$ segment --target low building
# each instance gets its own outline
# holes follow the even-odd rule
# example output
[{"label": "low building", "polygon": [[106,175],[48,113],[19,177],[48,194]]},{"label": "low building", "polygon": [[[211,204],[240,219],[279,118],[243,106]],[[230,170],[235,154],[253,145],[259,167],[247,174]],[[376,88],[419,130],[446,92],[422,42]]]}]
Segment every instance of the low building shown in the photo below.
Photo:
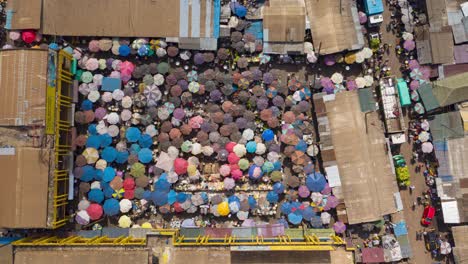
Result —
[{"label": "low building", "polygon": [[455,263],[460,264],[465,263],[468,258],[468,225],[463,225],[465,226],[456,226],[452,227],[452,233],[455,245],[453,249],[453,254],[455,259]]}]

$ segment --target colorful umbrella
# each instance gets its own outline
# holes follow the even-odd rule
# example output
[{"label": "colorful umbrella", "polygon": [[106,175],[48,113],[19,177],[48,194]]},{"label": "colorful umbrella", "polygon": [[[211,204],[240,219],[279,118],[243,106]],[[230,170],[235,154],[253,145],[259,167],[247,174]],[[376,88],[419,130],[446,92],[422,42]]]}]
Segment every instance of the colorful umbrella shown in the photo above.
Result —
[{"label": "colorful umbrella", "polygon": [[307,176],[306,181],[306,185],[309,189],[310,191],[315,192],[319,192],[323,190],[325,186],[326,182],[327,183],[325,178],[321,173],[317,172],[313,173],[315,174],[311,174]]},{"label": "colorful umbrella", "polygon": [[299,215],[292,212],[288,214],[288,220],[291,224],[295,225],[299,225],[302,221],[302,215]]},{"label": "colorful umbrella", "polygon": [[414,50],[416,46],[415,42],[416,41],[412,40],[409,39],[404,41],[403,46],[405,50],[410,51]]},{"label": "colorful umbrella", "polygon": [[113,216],[119,214],[120,210],[120,206],[118,200],[111,198],[106,200],[105,201],[103,207],[104,213],[109,216]]},{"label": "colorful umbrella", "polygon": [[103,210],[102,206],[98,204],[92,203],[86,210],[91,220],[97,220],[101,218],[103,214]]},{"label": "colorful umbrella", "polygon": [[301,185],[298,190],[298,195],[303,198],[305,198],[309,197],[310,193],[309,189],[305,185]]},{"label": "colorful umbrella", "polygon": [[423,153],[430,153],[432,152],[434,148],[432,143],[430,142],[424,142],[423,144],[422,142],[421,149]]},{"label": "colorful umbrella", "polygon": [[346,230],[346,226],[343,222],[339,221],[337,222],[333,225],[333,229],[334,229],[336,233],[344,233]]}]

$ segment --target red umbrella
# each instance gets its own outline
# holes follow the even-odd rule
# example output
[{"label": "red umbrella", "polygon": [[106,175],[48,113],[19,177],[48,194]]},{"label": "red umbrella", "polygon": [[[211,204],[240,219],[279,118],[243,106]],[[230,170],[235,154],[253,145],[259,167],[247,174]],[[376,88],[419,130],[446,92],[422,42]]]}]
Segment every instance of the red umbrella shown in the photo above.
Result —
[{"label": "red umbrella", "polygon": [[184,209],[182,207],[181,203],[177,202],[176,201],[173,205],[175,212],[180,213],[184,211]]},{"label": "red umbrella", "polygon": [[132,178],[126,178],[123,182],[123,187],[126,191],[129,190],[133,190],[135,187],[135,180]]},{"label": "red umbrella", "polygon": [[187,172],[188,163],[185,159],[181,158],[176,158],[174,162],[174,170],[178,175],[183,174]]},{"label": "red umbrella", "polygon": [[101,205],[94,203],[92,203],[86,210],[88,214],[89,215],[91,220],[97,220],[101,218],[103,214],[103,210]]},{"label": "red umbrella", "polygon": [[22,38],[25,43],[29,44],[33,42],[34,40],[35,42],[36,37],[36,33],[34,31],[30,30],[26,30],[22,32]]},{"label": "red umbrella", "polygon": [[194,116],[196,117],[192,117],[189,121],[189,124],[193,129],[200,128],[204,121],[202,117],[200,116]]}]

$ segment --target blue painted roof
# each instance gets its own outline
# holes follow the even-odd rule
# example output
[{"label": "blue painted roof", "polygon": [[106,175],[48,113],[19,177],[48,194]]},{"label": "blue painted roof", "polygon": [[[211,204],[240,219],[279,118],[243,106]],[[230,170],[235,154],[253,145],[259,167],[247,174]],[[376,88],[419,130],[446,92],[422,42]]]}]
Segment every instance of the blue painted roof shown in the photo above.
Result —
[{"label": "blue painted roof", "polygon": [[369,15],[373,15],[383,13],[384,9],[383,3],[382,0],[365,0],[364,2],[366,10],[366,14]]}]

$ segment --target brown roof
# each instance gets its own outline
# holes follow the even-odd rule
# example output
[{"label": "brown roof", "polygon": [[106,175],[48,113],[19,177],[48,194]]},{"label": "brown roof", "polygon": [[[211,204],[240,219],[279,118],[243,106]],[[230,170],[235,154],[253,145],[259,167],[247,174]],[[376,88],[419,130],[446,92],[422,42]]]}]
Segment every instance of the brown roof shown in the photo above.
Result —
[{"label": "brown roof", "polygon": [[426,0],[426,3],[429,21],[431,28],[440,28],[448,25],[448,21],[446,4],[446,0]]},{"label": "brown roof", "polygon": [[445,27],[440,31],[434,32],[430,32],[430,40],[432,59],[432,64],[439,64],[454,63],[454,47],[453,36],[452,32],[451,27]]},{"label": "brown roof", "polygon": [[456,226],[452,227],[452,233],[454,240],[455,246],[453,249],[453,253],[456,261],[460,263],[462,263],[468,259],[468,225],[463,225],[465,226]]},{"label": "brown roof", "polygon": [[[393,194],[398,192],[395,175],[393,174],[387,151],[385,147],[385,140],[377,113],[373,112],[366,116],[360,110],[358,94],[354,92],[343,92],[336,95],[336,99],[325,103],[327,111],[337,164],[339,169],[345,205],[346,205],[349,223],[354,224],[379,220],[384,215],[397,212]],[[367,134],[365,120],[367,120]]]},{"label": "brown roof", "polygon": [[5,27],[12,30],[33,29],[39,29],[41,25],[41,8],[42,0],[8,0],[6,9],[11,17]]}]

